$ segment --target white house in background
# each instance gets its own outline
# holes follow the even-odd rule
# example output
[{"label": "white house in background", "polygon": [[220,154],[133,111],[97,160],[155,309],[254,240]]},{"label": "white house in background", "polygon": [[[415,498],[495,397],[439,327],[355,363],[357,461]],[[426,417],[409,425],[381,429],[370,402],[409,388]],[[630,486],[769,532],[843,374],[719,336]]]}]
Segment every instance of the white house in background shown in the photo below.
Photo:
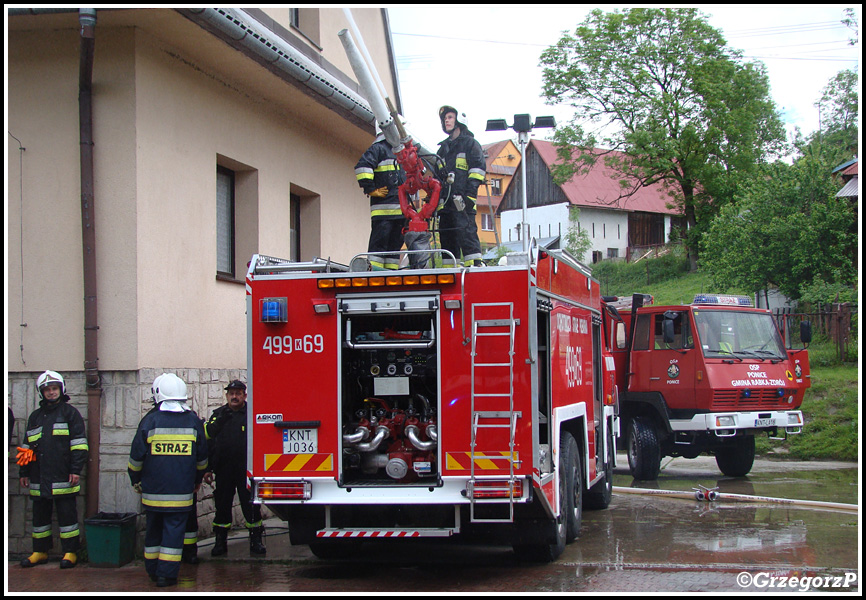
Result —
[{"label": "white house in background", "polygon": [[[526,149],[527,195],[528,201],[526,221],[529,225],[530,236],[537,238],[560,236],[564,241],[569,225],[569,206],[576,206],[580,209],[579,228],[588,232],[593,247],[583,256],[578,258],[588,264],[605,259],[625,259],[639,251],[662,245],[669,241],[671,228],[680,225],[681,215],[678,209],[669,205],[671,198],[660,184],[641,188],[630,197],[618,200],[622,192],[618,178],[600,159],[588,174],[576,176],[562,186],[554,184],[550,166],[557,161],[556,148],[552,142],[531,140]],[[522,220],[521,169],[519,168],[500,205],[502,236],[503,243],[520,239],[520,224]]]}]

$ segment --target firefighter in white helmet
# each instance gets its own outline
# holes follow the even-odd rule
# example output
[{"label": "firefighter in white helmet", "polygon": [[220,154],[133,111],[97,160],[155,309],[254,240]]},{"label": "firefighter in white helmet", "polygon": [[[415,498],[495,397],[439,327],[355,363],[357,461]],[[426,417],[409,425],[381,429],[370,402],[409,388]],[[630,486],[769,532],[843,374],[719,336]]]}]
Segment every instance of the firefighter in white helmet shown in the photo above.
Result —
[{"label": "firefighter in white helmet", "polygon": [[485,181],[486,167],[481,146],[469,129],[466,113],[446,104],[439,109],[439,116],[443,131],[449,136],[441,142],[437,153],[444,161],[444,168],[440,170],[439,178],[442,182],[442,193],[440,197],[439,222],[439,234],[442,248],[450,251],[467,266],[482,266],[480,241],[477,234],[476,213],[477,188]]},{"label": "firefighter in white helmet", "polygon": [[21,561],[21,567],[27,568],[48,562],[48,552],[52,546],[52,508],[56,507],[63,557],[60,563],[61,570],[76,567],[80,540],[76,499],[80,489],[80,475],[87,461],[88,449],[84,420],[78,410],[70,404],[63,377],[58,372],[47,370],[38,377],[37,386],[40,399],[39,407],[28,418],[24,445],[18,448],[17,462],[20,466],[19,475],[21,486],[28,488],[33,504],[33,553]]},{"label": "firefighter in white helmet", "polygon": [[158,587],[176,585],[184,543],[184,534],[190,511],[194,504],[194,495],[200,486],[207,466],[207,445],[202,422],[187,404],[187,385],[177,376],[168,372],[155,379],[152,390],[158,407],[143,417],[132,442],[127,471],[133,486],[142,496],[142,503],[146,511],[145,553],[145,570]]}]

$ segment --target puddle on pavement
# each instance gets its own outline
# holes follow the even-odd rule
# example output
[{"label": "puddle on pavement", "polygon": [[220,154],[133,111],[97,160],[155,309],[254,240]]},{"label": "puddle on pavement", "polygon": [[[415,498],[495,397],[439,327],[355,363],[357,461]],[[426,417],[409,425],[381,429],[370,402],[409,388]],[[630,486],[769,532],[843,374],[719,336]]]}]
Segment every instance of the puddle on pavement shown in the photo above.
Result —
[{"label": "puddle on pavement", "polygon": [[[859,528],[857,512],[818,510],[791,505],[729,502],[704,502],[653,495],[616,494],[608,511],[585,511],[581,538],[594,541],[586,544],[579,543],[566,549],[566,554],[583,563],[620,565],[637,564],[693,565],[698,564],[749,566],[795,565],[806,568],[857,568]],[[742,478],[711,478],[662,474],[656,482],[634,481],[629,475],[620,473],[614,476],[614,486],[691,492],[700,485],[725,493],[857,504],[857,469],[832,470],[761,473]]]}]

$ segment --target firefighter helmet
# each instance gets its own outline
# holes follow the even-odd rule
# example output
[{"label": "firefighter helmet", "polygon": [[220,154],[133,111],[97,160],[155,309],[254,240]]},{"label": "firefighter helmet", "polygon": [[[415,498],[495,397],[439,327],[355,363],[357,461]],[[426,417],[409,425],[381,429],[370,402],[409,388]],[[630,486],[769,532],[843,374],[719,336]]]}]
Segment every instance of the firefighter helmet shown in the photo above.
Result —
[{"label": "firefighter helmet", "polygon": [[66,393],[65,388],[65,383],[63,378],[58,372],[47,370],[39,376],[37,380],[37,385],[40,395],[42,395],[42,388],[50,384],[56,384],[60,386],[62,395]]},{"label": "firefighter helmet", "polygon": [[168,400],[183,401],[187,401],[187,386],[177,375],[169,373],[164,373],[154,380],[153,392],[157,403]]},{"label": "firefighter helmet", "polygon": [[449,113],[455,113],[456,117],[456,123],[460,126],[463,131],[468,131],[468,118],[465,112],[458,111],[457,109],[449,105],[443,105],[439,110],[439,117],[442,128],[445,133],[449,133],[445,128],[445,116]]},{"label": "firefighter helmet", "polygon": [[155,378],[153,382],[151,390],[152,394],[151,400],[152,400],[154,404],[158,404],[157,397],[157,392],[159,385],[160,380],[164,377],[165,373],[163,373]]}]

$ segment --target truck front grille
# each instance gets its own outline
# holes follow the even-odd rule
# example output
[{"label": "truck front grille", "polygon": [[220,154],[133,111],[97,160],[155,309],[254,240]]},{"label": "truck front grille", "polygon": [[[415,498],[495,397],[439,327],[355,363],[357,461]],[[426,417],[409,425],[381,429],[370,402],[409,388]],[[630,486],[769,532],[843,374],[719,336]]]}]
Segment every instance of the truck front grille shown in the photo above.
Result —
[{"label": "truck front grille", "polygon": [[787,399],[794,392],[786,389],[783,397],[778,397],[777,388],[771,389],[749,389],[750,397],[744,397],[744,389],[714,390],[710,411],[735,411],[748,410],[779,409],[790,408]]}]

